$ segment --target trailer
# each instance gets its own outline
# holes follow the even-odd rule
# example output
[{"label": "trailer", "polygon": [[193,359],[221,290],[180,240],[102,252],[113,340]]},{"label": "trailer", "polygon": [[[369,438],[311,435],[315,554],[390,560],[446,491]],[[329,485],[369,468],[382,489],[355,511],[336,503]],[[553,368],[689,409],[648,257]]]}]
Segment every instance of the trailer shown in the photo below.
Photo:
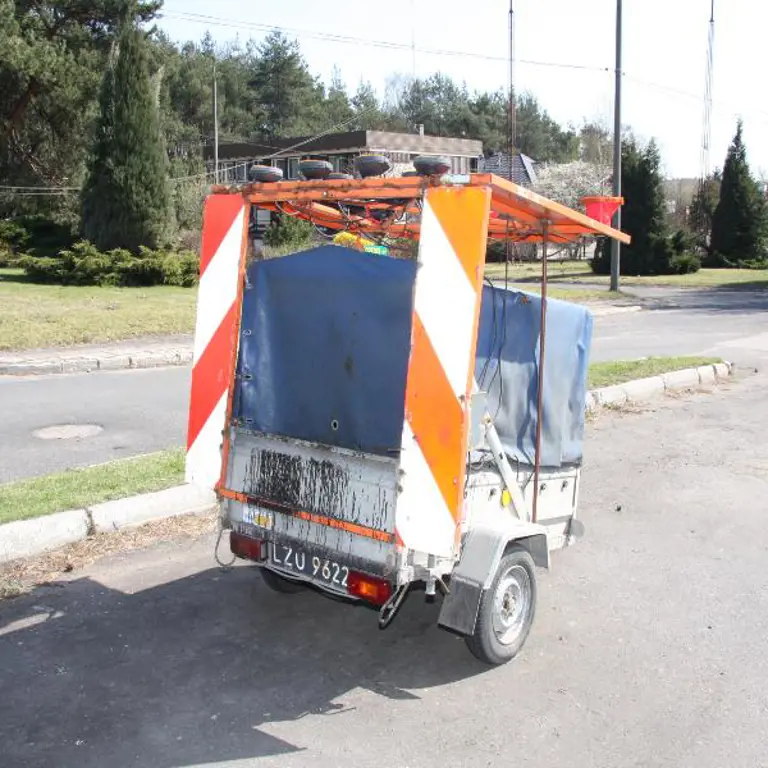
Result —
[{"label": "trailer", "polygon": [[[335,597],[377,607],[379,627],[388,627],[408,594],[441,599],[439,626],[465,637],[470,650],[485,663],[502,664],[516,655],[529,634],[536,607],[536,568],[549,568],[551,552],[569,545],[579,534],[577,515],[592,318],[585,307],[546,299],[547,248],[593,234],[629,241],[620,231],[493,175],[454,176],[428,173],[397,178],[312,179],[294,182],[270,181],[216,188],[206,202],[188,439],[187,480],[217,489],[222,530],[228,533],[231,553],[256,565],[267,586],[286,595],[310,587]],[[490,240],[543,243],[541,295],[484,280],[486,249]],[[310,220],[328,243],[267,259],[248,237],[252,208]],[[340,231],[367,245],[348,248]]]}]

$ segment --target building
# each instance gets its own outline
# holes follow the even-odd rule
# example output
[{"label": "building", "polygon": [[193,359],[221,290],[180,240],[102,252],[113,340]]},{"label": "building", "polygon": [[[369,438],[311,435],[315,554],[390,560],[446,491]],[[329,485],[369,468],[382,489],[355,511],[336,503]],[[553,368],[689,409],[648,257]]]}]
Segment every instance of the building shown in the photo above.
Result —
[{"label": "building", "polygon": [[535,167],[536,161],[524,154],[520,153],[512,156],[511,171],[510,177],[510,162],[508,153],[499,153],[481,159],[478,166],[479,173],[491,173],[514,182],[520,185],[530,187],[536,185],[537,177]]},{"label": "building", "polygon": [[[219,170],[221,183],[246,182],[248,170],[253,164],[267,164],[279,167],[283,170],[285,179],[299,178],[298,165],[300,160],[308,157],[330,161],[336,172],[353,173],[354,158],[362,154],[381,154],[387,156],[393,164],[395,176],[412,167],[412,160],[421,155],[444,156],[450,159],[453,173],[462,174],[476,172],[483,152],[482,142],[477,140],[389,132],[362,130],[342,133],[333,133],[317,138],[298,138],[274,139],[272,145],[249,143],[222,144],[219,148]],[[204,156],[208,171],[214,171],[214,155],[212,147],[206,147]]]}]

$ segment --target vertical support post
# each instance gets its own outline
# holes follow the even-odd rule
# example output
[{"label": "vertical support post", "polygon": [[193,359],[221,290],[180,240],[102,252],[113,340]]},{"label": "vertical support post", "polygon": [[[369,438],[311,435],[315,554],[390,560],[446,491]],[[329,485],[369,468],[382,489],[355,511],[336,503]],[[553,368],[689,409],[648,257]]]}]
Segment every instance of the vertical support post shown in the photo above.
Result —
[{"label": "vertical support post", "polygon": [[[616,48],[615,81],[614,130],[613,153],[613,196],[621,197],[622,188],[621,181],[622,164],[621,159],[621,111],[622,67],[622,0],[617,0],[616,21]],[[617,240],[611,239],[611,268],[610,287],[611,291],[619,291],[620,267],[620,244]],[[612,225],[615,229],[621,229],[621,207],[619,206],[614,215]]]},{"label": "vertical support post", "polygon": [[541,294],[539,357],[537,385],[537,421],[536,426],[534,470],[534,493],[532,505],[532,522],[537,522],[537,518],[539,491],[539,482],[541,462],[541,448],[543,409],[543,393],[546,341],[547,284],[547,270],[549,222],[545,220],[542,224],[543,240]]},{"label": "vertical support post", "polygon": [[217,81],[216,60],[214,56],[213,73],[213,96],[214,130],[214,179],[216,184],[220,183],[219,174],[219,132],[218,109],[218,94]]}]

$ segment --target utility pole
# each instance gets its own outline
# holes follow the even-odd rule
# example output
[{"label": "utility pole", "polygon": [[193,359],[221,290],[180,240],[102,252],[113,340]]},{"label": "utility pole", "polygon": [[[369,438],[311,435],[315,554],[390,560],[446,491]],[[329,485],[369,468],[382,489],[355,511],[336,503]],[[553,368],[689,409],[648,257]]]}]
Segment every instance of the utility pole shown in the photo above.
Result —
[{"label": "utility pole", "polygon": [[412,54],[412,80],[415,81],[416,77],[416,29],[415,0],[411,0],[411,16],[412,36],[411,44]]},{"label": "utility pole", "polygon": [[509,123],[508,149],[510,166],[510,180],[512,180],[512,155],[516,142],[516,105],[515,82],[515,37],[514,8],[514,0],[510,0],[509,19]]},{"label": "utility pole", "polygon": [[217,83],[216,60],[214,57],[213,72],[213,102],[214,124],[214,180],[217,185],[219,182],[219,136],[218,113],[218,94]]},{"label": "utility pole", "polygon": [[[617,0],[616,15],[616,49],[615,82],[614,129],[613,164],[613,195],[620,198],[622,189],[621,182],[622,158],[621,153],[621,97],[622,75],[622,0]],[[611,266],[610,291],[619,291],[620,263],[620,245],[617,240],[611,239]],[[621,229],[621,207],[619,206],[614,215],[612,226],[616,229]]]}]

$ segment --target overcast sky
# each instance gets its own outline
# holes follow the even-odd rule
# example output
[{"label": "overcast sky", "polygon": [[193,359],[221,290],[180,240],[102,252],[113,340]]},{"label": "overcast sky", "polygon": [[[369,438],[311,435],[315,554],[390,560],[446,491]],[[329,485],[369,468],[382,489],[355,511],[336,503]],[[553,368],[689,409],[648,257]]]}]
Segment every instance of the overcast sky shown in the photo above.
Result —
[{"label": "overcast sky", "polygon": [[[162,26],[174,41],[199,40],[208,29],[217,41],[261,39],[268,31],[258,25],[286,26],[298,41],[312,71],[328,81],[335,64],[352,92],[363,78],[383,94],[387,78],[395,72],[410,76],[414,70],[413,39],[416,47],[415,72],[420,77],[439,71],[475,89],[492,90],[507,86],[508,18],[509,0],[335,0],[324,2],[313,0],[166,0]],[[671,177],[698,176],[703,117],[703,99],[710,0],[624,0],[624,92],[623,121],[644,139],[654,137],[661,147],[665,171]],[[615,0],[514,0],[516,27],[517,89],[530,90],[557,121],[579,125],[585,119],[601,119],[612,125]],[[716,12],[712,165],[721,167],[739,115],[743,117],[749,160],[755,173],[768,172],[768,98],[761,55],[768,36],[768,3],[763,0],[715,0]],[[323,35],[336,35],[394,43],[402,48],[327,39]],[[421,49],[452,51],[451,55],[431,53]],[[575,65],[571,67],[546,66],[542,62]]]}]

